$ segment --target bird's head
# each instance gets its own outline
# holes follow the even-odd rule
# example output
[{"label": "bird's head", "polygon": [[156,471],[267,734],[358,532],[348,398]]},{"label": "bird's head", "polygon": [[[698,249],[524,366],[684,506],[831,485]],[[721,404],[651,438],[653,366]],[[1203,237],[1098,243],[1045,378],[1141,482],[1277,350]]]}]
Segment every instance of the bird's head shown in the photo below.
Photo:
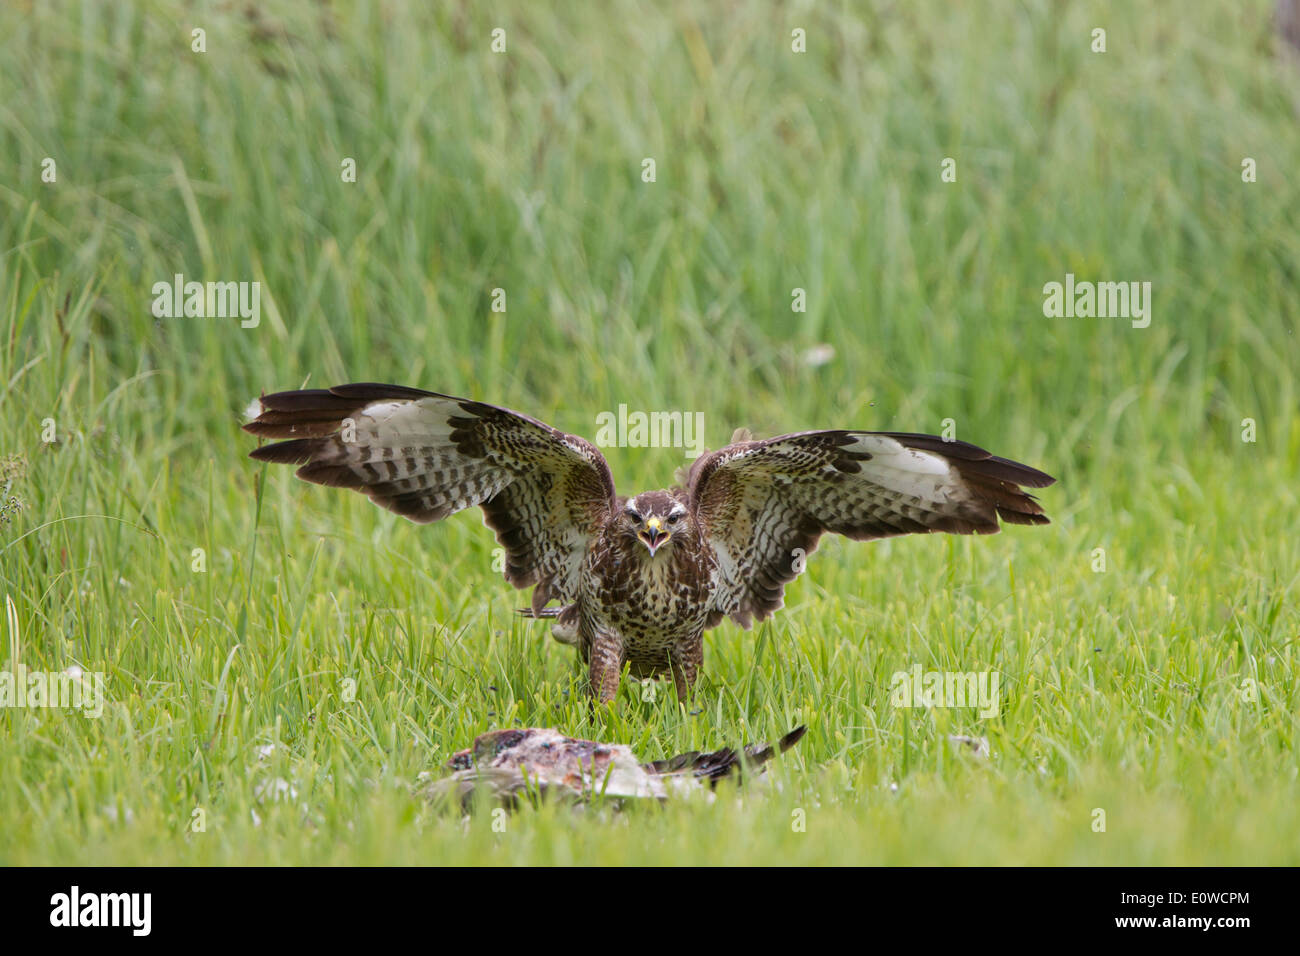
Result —
[{"label": "bird's head", "polygon": [[627,500],[620,518],[625,533],[635,538],[647,551],[651,558],[662,549],[669,547],[672,540],[689,533],[693,527],[693,521],[686,505],[669,492],[648,492]]}]

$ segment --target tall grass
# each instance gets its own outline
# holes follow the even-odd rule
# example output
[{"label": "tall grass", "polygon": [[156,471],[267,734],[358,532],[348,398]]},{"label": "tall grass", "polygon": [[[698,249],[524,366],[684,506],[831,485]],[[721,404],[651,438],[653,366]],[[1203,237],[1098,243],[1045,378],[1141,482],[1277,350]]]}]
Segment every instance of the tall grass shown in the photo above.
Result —
[{"label": "tall grass", "polygon": [[[0,588],[15,605],[7,652],[31,669],[105,671],[108,703],[98,721],[71,711],[0,709],[0,860],[7,862],[780,862],[1297,863],[1298,397],[1300,70],[1273,47],[1268,3],[763,4],[320,4],[264,4],[50,3],[0,9],[0,460]],[[627,683],[613,715],[592,718],[572,652],[511,613],[521,600],[492,569],[494,540],[471,513],[428,529],[249,461],[241,412],[259,391],[354,380],[394,381],[506,404],[593,438],[597,413],[618,408],[703,410],[711,448],[745,425],[762,434],[836,425],[956,434],[1060,477],[1041,497],[1055,524],[983,539],[913,538],[863,545],[827,539],[777,618],[747,634],[728,624],[711,633],[696,706]],[[489,727],[542,724],[631,744],[647,757],[775,736],[804,721],[812,730],[755,795],[578,818],[556,808],[515,816],[504,834],[430,813],[407,789]],[[927,670],[998,670],[1002,713],[892,707],[890,675],[919,663]],[[188,279],[261,282],[262,320],[154,318],[152,286],[179,273]],[[1042,287],[1069,274],[1093,281],[1151,281],[1153,320],[1045,318]],[[667,485],[680,451],[606,448],[622,491]],[[946,743],[952,733],[989,737],[990,760],[969,759]],[[1090,52],[1093,28],[1107,29],[1107,52]],[[793,29],[806,30],[807,53],[791,52]]]}]

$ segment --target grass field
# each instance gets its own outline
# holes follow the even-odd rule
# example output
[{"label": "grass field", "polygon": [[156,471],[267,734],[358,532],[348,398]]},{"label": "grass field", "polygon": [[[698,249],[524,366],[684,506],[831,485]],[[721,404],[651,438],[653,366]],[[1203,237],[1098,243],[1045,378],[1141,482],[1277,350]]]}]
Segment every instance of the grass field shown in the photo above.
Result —
[{"label": "grass field", "polygon": [[[0,591],[12,606],[0,635],[6,670],[104,673],[104,711],[0,707],[0,863],[477,863],[1300,864],[1300,533],[1300,339],[1300,69],[1274,45],[1270,3],[903,3],[617,2],[606,5],[302,3],[55,3],[0,7]],[[827,538],[777,617],[747,633],[728,622],[707,635],[704,673],[693,708],[625,681],[613,713],[589,715],[573,652],[512,612],[526,600],[493,570],[493,541],[475,509],[429,529],[248,459],[243,410],[259,392],[351,381],[390,381],[502,403],[594,439],[598,413],[618,409],[703,411],[709,448],[746,425],[762,436],[824,426],[955,433],[1059,477],[1040,497],[1054,524],[987,537],[915,536],[867,545]],[[411,797],[414,781],[488,728],[538,725],[630,744],[645,758],[775,737],[801,722],[810,733],[756,788],[705,800],[576,814],[557,806],[465,822]],[[997,671],[1001,712],[893,706],[891,674],[922,671]],[[1151,321],[1044,316],[1044,285],[1081,280],[1151,282]],[[260,282],[260,320],[153,316],[154,283],[186,280]],[[623,492],[665,486],[685,459],[681,449],[604,448]],[[988,737],[988,760],[955,751],[953,734]]]}]

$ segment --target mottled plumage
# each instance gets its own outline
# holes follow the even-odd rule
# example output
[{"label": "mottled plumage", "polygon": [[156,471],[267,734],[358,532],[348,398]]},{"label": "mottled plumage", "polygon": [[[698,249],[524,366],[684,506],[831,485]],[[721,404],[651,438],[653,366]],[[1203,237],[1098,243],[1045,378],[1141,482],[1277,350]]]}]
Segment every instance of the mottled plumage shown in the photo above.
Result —
[{"label": "mottled plumage", "polygon": [[244,427],[255,435],[284,440],[253,451],[256,460],[299,464],[298,476],[312,482],[361,490],[377,503],[418,522],[431,522],[478,504],[506,553],[505,577],[516,587],[535,587],[527,616],[552,618],[555,638],[576,645],[589,670],[592,693],[602,701],[615,697],[624,665],[635,678],[671,674],[680,699],[691,691],[702,663],[703,632],[728,617],[746,628],[783,606],[784,586],[799,574],[824,532],[861,540],[911,533],[994,533],[1003,523],[1046,524],[1041,507],[1022,487],[1045,487],[1054,481],[1049,475],[961,442],[920,434],[836,430],[803,432],[764,440],[741,439],[695,460],[681,487],[619,498],[607,464],[594,445],[517,412],[461,398],[390,385],[355,384],[263,396],[257,416]]},{"label": "mottled plumage", "polygon": [[502,729],[478,736],[471,748],[455,753],[447,763],[452,774],[431,784],[426,792],[431,799],[455,798],[468,807],[476,790],[482,787],[499,800],[513,804],[522,793],[582,800],[592,797],[665,799],[714,787],[717,781],[729,776],[742,777],[745,771],[758,768],[776,754],[787,750],[801,739],[808,728],[799,726],[772,745],[749,745],[741,751],[725,748],[707,753],[693,751],[671,758],[642,764],[627,746],[568,737],[551,728]]}]

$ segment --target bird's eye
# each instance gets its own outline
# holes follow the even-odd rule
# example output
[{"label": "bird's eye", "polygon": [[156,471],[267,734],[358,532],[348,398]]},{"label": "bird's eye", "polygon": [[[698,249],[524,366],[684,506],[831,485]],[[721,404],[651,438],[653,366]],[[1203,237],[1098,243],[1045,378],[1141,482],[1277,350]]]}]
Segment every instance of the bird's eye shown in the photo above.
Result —
[{"label": "bird's eye", "polygon": [[667,520],[670,525],[674,525],[678,523],[683,514],[679,513],[673,513],[669,515]]},{"label": "bird's eye", "polygon": [[640,515],[634,510],[629,508],[625,512],[626,516],[633,521],[640,521]]}]

